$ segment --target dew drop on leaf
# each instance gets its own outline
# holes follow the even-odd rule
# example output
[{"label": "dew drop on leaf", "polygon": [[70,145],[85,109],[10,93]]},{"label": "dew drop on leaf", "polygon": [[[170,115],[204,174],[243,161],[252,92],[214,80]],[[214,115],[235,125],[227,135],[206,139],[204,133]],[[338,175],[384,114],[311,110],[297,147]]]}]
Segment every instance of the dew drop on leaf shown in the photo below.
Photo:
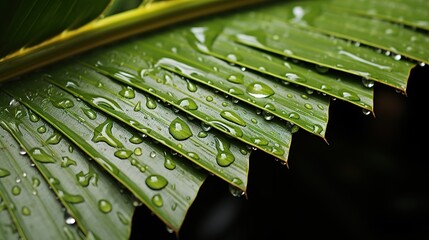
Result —
[{"label": "dew drop on leaf", "polygon": [[191,130],[187,123],[178,117],[177,118],[173,120],[170,124],[169,129],[170,134],[177,140],[182,141],[180,140],[185,140],[192,136],[193,135]]},{"label": "dew drop on leaf", "polygon": [[158,207],[162,207],[163,205],[163,200],[160,194],[155,194],[152,198],[151,200],[154,205]]},{"label": "dew drop on leaf", "polygon": [[275,93],[273,89],[267,85],[261,82],[255,82],[251,84],[246,88],[247,93],[256,98],[266,98],[274,94]]},{"label": "dew drop on leaf", "polygon": [[148,176],[145,181],[146,185],[150,188],[154,190],[160,190],[164,188],[168,183],[167,179],[160,175],[154,174],[149,176]]},{"label": "dew drop on leaf", "polygon": [[43,149],[38,148],[34,148],[30,150],[30,152],[31,156],[37,161],[43,163],[55,163],[56,161],[52,156],[47,154]]},{"label": "dew drop on leaf", "polygon": [[100,211],[104,213],[108,213],[112,211],[112,206],[110,202],[104,199],[102,199],[98,201],[98,207]]}]

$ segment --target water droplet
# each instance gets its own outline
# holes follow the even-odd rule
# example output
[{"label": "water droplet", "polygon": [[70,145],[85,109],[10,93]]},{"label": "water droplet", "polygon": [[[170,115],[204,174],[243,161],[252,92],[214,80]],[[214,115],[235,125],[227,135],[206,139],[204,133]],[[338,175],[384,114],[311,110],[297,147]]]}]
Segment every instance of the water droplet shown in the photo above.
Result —
[{"label": "water droplet", "polygon": [[185,140],[192,136],[193,135],[191,130],[185,121],[184,121],[180,118],[178,117],[172,121],[169,127],[169,131],[172,136],[177,140],[182,141],[180,140]]},{"label": "water droplet", "polygon": [[11,191],[13,195],[17,196],[18,195],[21,193],[21,188],[19,186],[15,185],[16,186],[13,186]]},{"label": "water droplet", "polygon": [[119,91],[119,95],[128,99],[132,99],[135,98],[135,93],[134,89],[130,88],[132,87],[127,86],[123,86],[120,92]]},{"label": "water droplet", "polygon": [[313,108],[313,106],[311,104],[307,103],[306,104],[305,102],[304,107],[310,110],[314,109]]},{"label": "water droplet", "polygon": [[262,111],[264,112],[262,113],[264,118],[266,121],[270,121],[270,120],[274,119],[274,115],[270,112],[266,111]]},{"label": "water droplet", "polygon": [[255,144],[259,146],[264,146],[268,145],[269,142],[267,142],[269,141],[263,138],[255,137],[257,138],[251,138],[251,141]]},{"label": "water droplet", "polygon": [[174,160],[165,152],[164,153],[164,167],[170,170],[174,170],[176,168],[176,164]]},{"label": "water droplet", "polygon": [[316,71],[323,74],[323,73],[327,73],[329,70],[329,68],[324,66],[318,65],[316,65]]},{"label": "water droplet", "polygon": [[243,191],[235,186],[231,185],[229,185],[229,192],[230,192],[232,196],[236,197],[240,197],[244,195],[244,191]]},{"label": "water droplet", "polygon": [[362,78],[362,84],[367,88],[372,88],[375,84],[376,83],[372,80],[366,78]]},{"label": "water droplet", "polygon": [[231,74],[233,75],[229,75],[227,78],[228,81],[233,83],[240,84],[244,83],[243,77],[245,76],[241,74]]},{"label": "water droplet", "polygon": [[49,137],[46,141],[46,143],[53,145],[55,145],[59,143],[61,141],[62,137],[60,134],[56,132],[57,133],[55,133]]},{"label": "water droplet", "polygon": [[95,128],[94,133],[92,140],[92,141],[97,142],[103,141],[107,143],[109,145],[113,147],[122,147],[122,145],[117,139],[113,137],[112,130],[113,124],[112,120],[107,119],[107,120]]},{"label": "water droplet", "polygon": [[53,101],[52,103],[55,107],[59,108],[64,109],[70,108],[74,106],[74,102],[72,100],[68,99],[61,99],[59,100]]},{"label": "water droplet", "polygon": [[22,207],[21,211],[24,216],[28,216],[31,215],[31,211],[28,207],[24,206],[25,207]]},{"label": "water droplet", "polygon": [[112,207],[111,203],[108,200],[102,199],[98,201],[98,207],[100,211],[104,213],[108,213],[112,211]]},{"label": "water droplet", "polygon": [[292,113],[289,113],[288,117],[291,119],[299,119],[300,117],[300,115],[299,114],[295,112],[290,112]]},{"label": "water droplet", "polygon": [[41,134],[46,132],[46,127],[45,126],[41,126],[37,128],[37,132]]},{"label": "water droplet", "polygon": [[19,154],[23,156],[27,154],[26,150],[24,148],[20,148],[19,153]]},{"label": "water droplet", "polygon": [[401,60],[402,56],[399,54],[395,54],[394,53],[393,58],[398,61]]},{"label": "water droplet", "polygon": [[139,144],[143,142],[143,138],[139,136],[135,135],[133,136],[128,140],[132,143],[135,144]]},{"label": "water droplet", "polygon": [[166,227],[166,231],[171,234],[171,233],[175,232],[174,231],[171,227],[167,226]]},{"label": "water droplet", "polygon": [[64,191],[60,190],[58,192],[59,197],[63,199],[64,201],[75,204],[84,202],[84,198],[81,195],[77,194],[76,195],[70,194]]},{"label": "water droplet", "polygon": [[362,113],[365,115],[370,115],[371,111],[367,109],[362,109]]},{"label": "water droplet", "polygon": [[89,119],[94,120],[97,118],[97,114],[94,110],[87,108],[83,108],[83,107],[81,108],[83,112]]},{"label": "water droplet", "polygon": [[186,78],[187,86],[188,91],[192,92],[196,92],[197,91],[197,87],[191,80],[187,79]]},{"label": "water droplet", "polygon": [[137,156],[141,156],[142,154],[142,149],[139,147],[138,147],[134,149],[134,154]]},{"label": "water droplet", "polygon": [[226,167],[233,163],[235,161],[235,157],[230,150],[229,151],[230,146],[229,142],[223,141],[217,137],[215,137],[216,148],[218,152],[216,158],[217,163],[219,166]]},{"label": "water droplet", "polygon": [[247,87],[246,90],[250,95],[256,98],[266,98],[274,94],[274,90],[270,87],[267,85],[261,82],[254,82]]},{"label": "water droplet", "polygon": [[55,163],[56,161],[52,156],[47,154],[43,149],[38,148],[34,148],[30,150],[30,152],[31,156],[37,161],[43,163]]},{"label": "water droplet", "polygon": [[76,222],[75,218],[71,217],[73,216],[69,216],[65,218],[65,223],[68,225],[74,225]]},{"label": "water droplet", "polygon": [[153,175],[148,176],[145,181],[148,187],[154,190],[160,190],[167,186],[168,182],[167,179],[160,175],[153,174]]},{"label": "water droplet", "polygon": [[40,120],[39,116],[30,111],[29,113],[30,121],[34,122],[38,122]]},{"label": "water droplet", "polygon": [[0,178],[6,177],[10,175],[10,172],[8,170],[1,168],[0,169]]},{"label": "water droplet", "polygon": [[75,166],[77,165],[76,161],[73,160],[67,156],[63,156],[65,157],[62,157],[61,166],[62,167],[64,168],[69,166],[71,165],[75,165]]},{"label": "water droplet", "polygon": [[195,101],[189,98],[184,98],[180,100],[177,103],[179,106],[186,110],[196,110],[198,109],[198,105],[195,102]]},{"label": "water droplet", "polygon": [[129,221],[127,217],[121,212],[117,212],[117,215],[119,219],[121,222],[122,223],[125,225],[129,225],[130,222]]},{"label": "water droplet", "polygon": [[360,99],[358,95],[350,91],[341,89],[340,88],[339,93],[343,98],[344,98],[348,100],[355,101],[360,101]]},{"label": "water droplet", "polygon": [[188,152],[186,155],[192,159],[197,160],[201,159],[200,158],[199,155],[193,152]]},{"label": "water droplet", "polygon": [[221,129],[226,132],[227,132],[236,137],[241,137],[243,136],[243,132],[240,128],[236,127],[233,127],[221,121],[214,120],[210,120],[212,121],[209,121],[211,125],[217,126],[216,127]]},{"label": "water droplet", "polygon": [[122,149],[118,150],[114,152],[114,156],[116,156],[118,158],[122,159],[126,159],[130,157],[132,155],[133,151],[126,149]]},{"label": "water droplet", "polygon": [[171,206],[171,210],[174,211],[177,209],[177,203],[173,203]]},{"label": "water droplet", "polygon": [[40,180],[38,178],[34,177],[32,179],[32,186],[35,188],[39,186],[40,184]]},{"label": "water droplet", "polygon": [[323,132],[323,127],[317,124],[316,123],[313,127],[313,132],[317,134],[321,134],[322,130]]},{"label": "water droplet", "polygon": [[149,109],[154,109],[158,106],[157,105],[156,101],[149,97],[146,97],[146,107]]},{"label": "water droplet", "polygon": [[163,205],[163,200],[160,194],[155,194],[152,198],[152,202],[155,206],[160,207],[164,206]]},{"label": "water droplet", "polygon": [[213,101],[213,97],[211,96],[207,96],[206,99],[206,101],[211,102]]},{"label": "water droplet", "polygon": [[222,117],[227,120],[233,123],[237,124],[241,126],[246,126],[246,122],[236,113],[228,110],[225,110],[220,113],[221,117]]},{"label": "water droplet", "polygon": [[200,138],[204,138],[208,136],[208,133],[204,131],[200,131],[197,136]]},{"label": "water droplet", "polygon": [[136,112],[139,112],[141,109],[141,101],[138,101],[134,107],[134,109],[132,109]]}]

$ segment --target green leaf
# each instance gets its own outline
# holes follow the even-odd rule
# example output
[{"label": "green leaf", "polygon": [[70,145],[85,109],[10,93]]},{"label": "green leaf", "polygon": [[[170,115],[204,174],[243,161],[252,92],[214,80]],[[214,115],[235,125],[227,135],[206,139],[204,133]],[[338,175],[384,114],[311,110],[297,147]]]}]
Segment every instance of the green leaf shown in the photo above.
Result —
[{"label": "green leaf", "polygon": [[[20,84],[15,85],[11,84],[5,90],[18,99],[33,112],[43,118],[55,128],[67,137],[128,189],[144,204],[150,209],[172,229],[177,232],[184,219],[187,210],[195,198],[199,188],[205,178],[205,174],[183,161],[155,143],[143,138],[142,134],[129,130],[83,102],[77,100],[71,95],[52,85],[37,78],[28,79],[24,89]],[[166,184],[163,189],[152,189],[150,184],[143,184],[146,180],[158,177],[166,180]],[[165,162],[175,162],[174,167],[164,166]]]},{"label": "green leaf", "polygon": [[[4,237],[6,239],[16,239],[16,240],[20,239],[19,235],[14,222],[13,221],[10,214],[9,213],[6,206],[7,203],[3,200],[1,196],[2,195],[0,192],[0,236]],[[1,170],[0,169],[0,174],[6,174],[5,169]]]},{"label": "green leaf", "polygon": [[390,55],[396,60],[400,60],[403,56],[419,62],[429,63],[429,37],[425,34],[394,23],[372,18],[351,14],[330,6],[321,2],[313,2],[309,2],[292,4],[283,4],[286,6],[281,8],[277,6],[269,8],[269,14],[278,18],[286,19],[291,23],[297,24],[312,31],[318,31],[330,35],[354,41],[356,45],[363,44],[379,49],[382,49],[386,55]]},{"label": "green leaf", "polygon": [[[411,63],[403,61],[397,61],[390,57],[363,46],[358,47],[345,40],[331,37],[316,32],[312,32],[296,27],[269,15],[261,14],[240,14],[235,18],[230,25],[236,32],[229,36],[239,43],[283,56],[308,62],[356,75],[391,86],[400,90],[405,91],[411,69],[416,65]],[[253,28],[249,28],[247,24],[242,24],[251,20],[256,20],[261,23]]]},{"label": "green leaf", "polygon": [[[81,61],[90,62],[97,71],[123,82],[128,85],[142,90],[171,105],[178,111],[182,111],[190,116],[194,117],[214,128],[242,141],[247,144],[267,152],[277,158],[287,160],[288,150],[290,146],[291,136],[290,131],[285,124],[277,120],[273,121],[268,121],[263,118],[262,114],[257,114],[254,108],[247,105],[238,104],[238,100],[226,98],[219,93],[215,93],[208,87],[188,79],[183,79],[176,74],[170,72],[159,68],[145,68],[141,69],[141,65],[149,65],[150,63],[136,55],[125,47],[120,52],[115,49],[115,62],[108,61],[111,57],[110,51],[104,51],[88,59],[81,59]],[[52,81],[55,84],[59,84],[64,87],[68,82],[74,80],[67,78],[59,78]],[[89,70],[81,69],[77,68],[69,72],[84,72]],[[236,81],[241,80],[242,74],[236,76]],[[116,61],[122,64],[118,67]],[[205,135],[208,133],[200,132],[201,134]],[[271,128],[271,132],[266,130]],[[81,88],[88,89],[82,86]]]},{"label": "green leaf", "polygon": [[[83,100],[148,136],[152,138],[203,168],[208,170],[233,185],[237,185],[242,191],[246,191],[249,164],[248,160],[249,154],[245,145],[238,142],[229,142],[222,133],[215,131],[207,132],[200,122],[189,120],[186,115],[177,113],[159,101],[154,100],[151,96],[112,80],[89,69],[85,70],[78,66],[72,69],[71,73],[78,73],[82,71],[82,74],[73,74],[70,78],[65,78],[66,82],[60,85],[66,90]],[[61,81],[63,69],[47,78],[54,82]],[[234,132],[235,128],[226,123],[218,123]],[[79,80],[79,75],[84,80]]]},{"label": "green leaf", "polygon": [[2,126],[15,137],[33,161],[33,165],[39,170],[52,189],[57,195],[69,214],[77,223],[85,234],[91,233],[96,239],[106,239],[110,237],[117,239],[129,238],[130,232],[130,225],[134,208],[132,204],[132,195],[127,191],[117,191],[122,188],[109,174],[104,171],[93,161],[88,161],[88,156],[84,154],[73,144],[63,137],[63,135],[55,130],[48,124],[14,100],[4,94],[0,94],[1,105],[5,106],[10,102],[15,103],[4,109],[2,107],[0,116]]},{"label": "green leaf", "polygon": [[12,1],[2,1],[0,4],[0,22],[2,22],[2,26],[0,29],[0,59],[10,53],[24,47],[31,47],[49,38],[59,34],[64,31],[75,29],[93,20],[102,14],[110,2],[110,0],[94,0],[90,1],[86,0],[62,1],[42,0],[29,1],[22,0],[16,0]]},{"label": "green leaf", "polygon": [[[72,238],[77,239],[83,239],[79,233],[77,226],[66,224],[67,213],[62,210],[62,206],[39,173],[36,168],[31,166],[31,161],[28,156],[20,154],[21,148],[8,132],[0,127],[0,167],[0,196],[2,200],[2,208],[6,207],[12,219],[14,226],[8,226],[17,230],[21,239],[68,239]],[[8,235],[2,235],[3,238]],[[3,127],[4,121],[1,124]]]},{"label": "green leaf", "polygon": [[[179,28],[179,34],[175,30],[171,33],[163,35],[156,35],[136,42],[136,48],[144,53],[140,56],[147,59],[148,65],[152,63],[148,59],[152,59],[153,65],[158,66],[211,87],[215,91],[219,91],[246,104],[250,104],[259,109],[265,115],[264,117],[269,120],[276,116],[282,119],[297,125],[305,130],[324,138],[328,119],[329,99],[319,95],[310,95],[303,89],[285,86],[282,81],[278,81],[269,77],[263,76],[250,71],[243,71],[243,69],[230,64],[215,57],[202,53],[197,50],[188,42],[189,34],[186,30],[182,35],[183,30]],[[240,81],[235,80],[231,80],[231,76],[239,76]],[[171,49],[177,49],[173,52]]]},{"label": "green leaf", "polygon": [[343,11],[354,12],[366,16],[378,18],[390,21],[407,25],[413,27],[429,30],[429,14],[427,10],[429,7],[429,2],[424,0],[409,0],[405,1],[401,0],[379,0],[375,1],[369,0],[332,0],[332,6],[339,8]]}]

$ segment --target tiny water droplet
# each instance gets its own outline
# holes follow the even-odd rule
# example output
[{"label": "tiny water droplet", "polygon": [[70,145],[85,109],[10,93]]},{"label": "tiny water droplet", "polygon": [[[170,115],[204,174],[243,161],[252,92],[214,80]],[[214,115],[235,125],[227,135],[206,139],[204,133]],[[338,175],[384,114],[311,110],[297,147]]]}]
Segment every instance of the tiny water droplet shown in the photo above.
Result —
[{"label": "tiny water droplet", "polygon": [[253,138],[252,136],[251,140],[253,143],[259,146],[264,146],[268,145],[269,142],[266,139],[257,137]]},{"label": "tiny water droplet", "polygon": [[65,218],[65,223],[68,225],[74,225],[76,222],[75,218],[71,217],[73,216],[69,216]]},{"label": "tiny water droplet", "polygon": [[233,83],[240,84],[244,83],[243,77],[245,76],[241,74],[232,74],[228,76],[227,79],[228,81]]},{"label": "tiny water droplet", "polygon": [[20,148],[19,153],[19,154],[23,156],[27,154],[26,150],[24,148]]},{"label": "tiny water droplet", "polygon": [[133,136],[128,140],[132,143],[135,144],[139,144],[143,142],[143,138],[139,136],[135,135]]},{"label": "tiny water droplet", "polygon": [[141,101],[138,101],[134,107],[134,109],[132,109],[136,112],[139,112],[141,109]]},{"label": "tiny water droplet", "polygon": [[160,175],[154,174],[149,176],[148,176],[145,181],[146,185],[150,188],[154,190],[160,190],[167,186],[168,182],[167,179]]},{"label": "tiny water droplet", "polygon": [[25,207],[22,207],[21,211],[24,216],[28,216],[31,215],[31,211],[28,207],[24,206]]},{"label": "tiny water droplet", "polygon": [[98,201],[98,207],[100,211],[104,213],[108,213],[112,211],[112,207],[111,203],[108,200],[102,199]]},{"label": "tiny water droplet", "polygon": [[142,154],[142,149],[139,147],[138,147],[134,149],[134,154],[137,156],[141,156]]},{"label": "tiny water droplet", "polygon": [[362,78],[362,84],[367,88],[372,88],[375,84],[376,83],[372,80],[366,78]]},{"label": "tiny water droplet", "polygon": [[208,136],[208,133],[204,131],[200,131],[197,136],[200,138],[204,138]]},{"label": "tiny water droplet", "polygon": [[165,152],[164,153],[164,167],[170,170],[174,170],[176,168],[176,164],[174,160]]},{"label": "tiny water droplet", "polygon": [[207,96],[206,99],[206,101],[211,102],[213,101],[213,97],[211,96]]},{"label": "tiny water droplet", "polygon": [[184,122],[181,118],[177,117],[177,118],[173,120],[170,124],[169,129],[170,134],[177,140],[182,141],[180,140],[185,140],[192,136],[193,135],[191,130],[190,128],[185,121]]},{"label": "tiny water droplet", "polygon": [[360,101],[360,97],[355,93],[347,90],[341,89],[339,90],[339,94],[343,97],[348,100],[355,101]]},{"label": "tiny water droplet", "polygon": [[129,225],[130,222],[129,221],[125,215],[121,212],[118,211],[117,214],[117,216],[122,224],[127,225]]},{"label": "tiny water droplet", "polygon": [[310,110],[314,109],[313,108],[313,106],[311,104],[307,103],[306,104],[305,102],[304,107]]},{"label": "tiny water droplet", "polygon": [[244,191],[243,191],[237,187],[232,185],[229,185],[229,191],[232,196],[236,197],[240,197],[244,195],[245,194]]},{"label": "tiny water droplet", "polygon": [[40,184],[40,180],[38,178],[34,177],[32,179],[32,185],[34,188],[39,186]]},{"label": "tiny water droplet", "polygon": [[163,200],[160,194],[155,194],[152,198],[152,200],[151,198],[153,204],[158,207],[162,207],[163,205]]},{"label": "tiny water droplet", "polygon": [[367,109],[362,109],[362,113],[365,115],[370,115],[371,111]]},{"label": "tiny water droplet", "polygon": [[324,66],[318,65],[316,65],[316,71],[323,74],[323,73],[327,73],[329,70],[329,68]]},{"label": "tiny water droplet", "polygon": [[288,117],[292,119],[300,119],[300,115],[299,114],[295,112],[290,112],[292,113],[289,113]]}]

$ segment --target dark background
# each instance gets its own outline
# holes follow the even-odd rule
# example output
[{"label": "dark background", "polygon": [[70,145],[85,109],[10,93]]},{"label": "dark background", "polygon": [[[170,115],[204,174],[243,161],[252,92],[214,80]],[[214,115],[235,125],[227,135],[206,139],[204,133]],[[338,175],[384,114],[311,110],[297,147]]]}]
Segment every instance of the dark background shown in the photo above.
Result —
[{"label": "dark background", "polygon": [[[426,117],[429,103],[429,66],[415,68],[411,74],[408,85],[407,95],[402,95],[391,88],[379,84],[375,86],[375,116],[363,114],[359,108],[338,100],[331,102],[330,117],[326,136],[328,143],[304,131],[299,131],[293,136],[288,168],[260,151],[253,152],[250,161],[248,189],[248,197],[234,197],[229,193],[227,184],[215,177],[208,177],[190,210],[179,235],[179,240],[234,240],[257,239],[308,239],[312,238],[358,240],[362,239],[417,240],[429,239],[429,182],[428,133],[429,123]],[[131,239],[153,239],[176,240],[176,235],[167,232],[164,224],[143,206],[138,208],[134,216]]]}]

